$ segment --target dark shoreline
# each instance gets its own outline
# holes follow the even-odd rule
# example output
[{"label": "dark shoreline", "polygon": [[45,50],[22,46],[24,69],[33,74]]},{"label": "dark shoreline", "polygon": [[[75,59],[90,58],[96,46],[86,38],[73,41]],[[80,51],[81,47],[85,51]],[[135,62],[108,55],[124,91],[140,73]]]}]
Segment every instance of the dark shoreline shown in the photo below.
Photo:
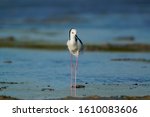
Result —
[{"label": "dark shoreline", "polygon": [[[12,48],[18,48],[35,49],[52,50],[66,50],[67,48],[68,47],[64,44],[59,44],[47,42],[35,41],[19,41],[17,40],[13,37],[8,37],[6,38],[0,38],[0,48],[5,48],[3,47]],[[108,52],[106,51],[115,52],[150,52],[150,44],[142,43],[131,43],[117,44],[108,43],[104,44],[87,44],[83,45],[85,46],[85,51],[104,51]]]},{"label": "dark shoreline", "polygon": [[[113,96],[107,97],[95,96],[97,95],[93,96],[81,97],[74,97],[68,96],[63,98],[49,99],[50,100],[150,100],[150,95],[142,96]],[[0,98],[0,100],[21,100],[23,99],[16,98],[14,97],[1,95]],[[44,99],[43,99],[41,100],[46,100]]]}]

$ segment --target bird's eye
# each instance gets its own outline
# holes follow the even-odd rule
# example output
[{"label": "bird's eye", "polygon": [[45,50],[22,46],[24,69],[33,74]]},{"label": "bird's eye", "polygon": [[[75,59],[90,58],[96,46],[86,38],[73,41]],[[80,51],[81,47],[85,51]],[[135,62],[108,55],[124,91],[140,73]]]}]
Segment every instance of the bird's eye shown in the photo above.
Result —
[{"label": "bird's eye", "polygon": [[74,32],[71,33],[74,34]]}]

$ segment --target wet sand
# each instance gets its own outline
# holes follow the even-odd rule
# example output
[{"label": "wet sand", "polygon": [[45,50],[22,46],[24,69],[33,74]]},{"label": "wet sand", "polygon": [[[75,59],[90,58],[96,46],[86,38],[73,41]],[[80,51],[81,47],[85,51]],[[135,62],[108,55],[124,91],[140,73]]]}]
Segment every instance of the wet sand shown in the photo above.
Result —
[{"label": "wet sand", "polygon": [[[124,85],[126,84],[108,84],[94,85],[90,85],[85,83],[84,85],[77,85],[77,90],[80,90],[80,92],[82,96],[73,97],[73,96],[58,97],[54,98],[55,97],[40,98],[40,100],[150,100],[150,95],[148,94],[149,90],[148,90],[150,86],[149,84],[139,84],[139,83]],[[14,97],[10,95],[0,95],[0,100],[30,100],[30,98],[25,99],[17,98],[19,97]],[[58,90],[52,89],[49,85],[45,88],[41,88],[40,92],[39,93],[41,92],[41,96],[43,91],[44,92],[46,92],[50,94],[51,92],[60,93],[56,91]],[[18,84],[23,85],[23,83],[15,82],[0,82],[1,84],[10,85],[14,85]],[[0,87],[0,92],[5,92],[5,90],[11,90],[9,86],[2,86],[4,87]],[[33,99],[35,100],[39,100],[39,98],[38,96]],[[86,89],[88,91],[87,95],[84,94],[85,92]],[[91,92],[96,92],[92,94]],[[98,95],[93,95],[96,94]]]},{"label": "wet sand", "polygon": [[4,95],[0,96],[0,100],[16,100],[18,99],[10,96],[2,96]]},{"label": "wet sand", "polygon": [[[96,96],[97,95],[93,96],[81,97],[72,97],[70,96],[58,99],[57,100],[150,100],[150,95],[144,96],[116,96],[106,97]],[[0,96],[0,100],[20,100],[22,99],[14,98],[16,97],[6,96]],[[55,100],[57,99],[53,99]]]},{"label": "wet sand", "polygon": [[150,100],[150,96],[149,95],[145,96],[116,96],[106,97],[96,96],[97,95],[93,96],[81,97],[66,97],[61,99],[66,100]]}]

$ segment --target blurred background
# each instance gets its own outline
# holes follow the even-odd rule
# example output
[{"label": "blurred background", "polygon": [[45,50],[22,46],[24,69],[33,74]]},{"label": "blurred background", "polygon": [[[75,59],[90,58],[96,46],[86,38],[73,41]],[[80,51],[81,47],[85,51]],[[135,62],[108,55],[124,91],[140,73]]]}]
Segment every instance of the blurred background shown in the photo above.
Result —
[{"label": "blurred background", "polygon": [[[119,96],[123,95],[132,96],[145,96],[150,94],[150,35],[150,0],[0,0],[0,96],[10,96],[21,99],[58,99],[66,97],[70,95],[70,56],[66,44],[69,37],[69,33],[70,28],[76,28],[78,31],[78,36],[89,50],[79,57],[79,66],[77,76],[77,84],[85,86],[85,88],[79,88],[77,91],[77,96],[90,96],[95,95],[102,96]],[[19,49],[23,47],[26,48],[35,48],[33,49]],[[41,48],[46,50],[41,51]],[[101,51],[102,48],[105,51]]]},{"label": "blurred background", "polygon": [[0,0],[0,37],[5,37],[12,36],[16,39],[21,40],[38,40],[54,42],[65,43],[68,38],[68,30],[71,28],[77,28],[79,33],[79,37],[86,43],[97,43],[114,42],[115,44],[116,38],[125,38],[125,39],[134,41],[139,42],[150,43],[150,36],[149,32],[150,28],[150,0]]}]

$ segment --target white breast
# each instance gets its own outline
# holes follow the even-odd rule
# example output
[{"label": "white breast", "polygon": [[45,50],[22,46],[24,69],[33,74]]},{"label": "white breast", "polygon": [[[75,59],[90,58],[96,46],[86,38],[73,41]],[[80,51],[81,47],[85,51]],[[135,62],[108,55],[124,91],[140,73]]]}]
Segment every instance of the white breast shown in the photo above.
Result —
[{"label": "white breast", "polygon": [[73,56],[78,56],[80,51],[80,48],[78,42],[72,41],[73,40],[68,40],[67,43],[68,48],[71,54],[75,55]]}]

